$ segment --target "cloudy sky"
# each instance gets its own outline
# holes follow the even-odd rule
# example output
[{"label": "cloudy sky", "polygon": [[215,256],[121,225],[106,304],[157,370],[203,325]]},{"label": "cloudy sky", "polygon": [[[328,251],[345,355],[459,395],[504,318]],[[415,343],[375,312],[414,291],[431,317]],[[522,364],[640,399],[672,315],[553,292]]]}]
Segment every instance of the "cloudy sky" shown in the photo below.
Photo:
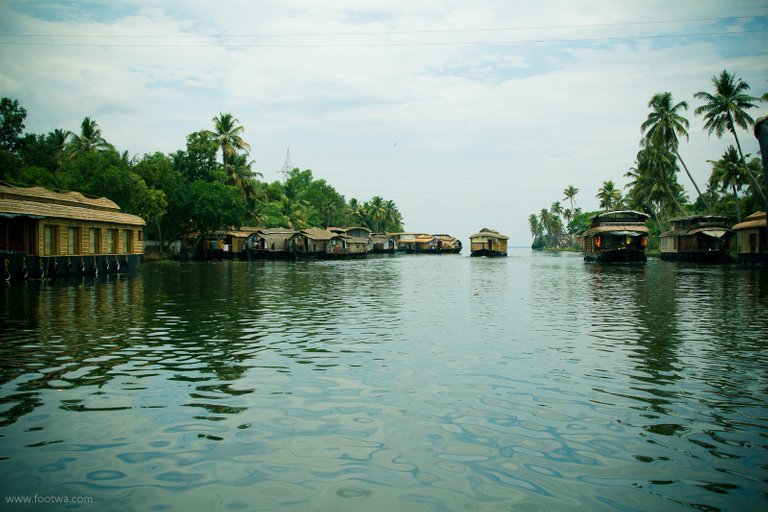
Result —
[{"label": "cloudy sky", "polygon": [[[181,150],[189,133],[212,126],[211,117],[230,111],[244,126],[255,167],[269,181],[278,180],[289,148],[291,164],[328,181],[348,199],[368,200],[376,194],[396,201],[410,231],[448,232],[464,239],[484,226],[510,234],[513,245],[530,245],[527,216],[562,199],[567,185],[578,187],[577,205],[587,210],[597,209],[596,191],[605,179],[624,185],[624,173],[633,165],[648,101],[656,92],[671,91],[675,100],[689,102],[690,140],[681,145],[681,154],[702,188],[711,172],[707,160],[718,159],[733,137],[709,137],[694,110],[700,103],[692,97],[696,91],[712,91],[711,78],[725,69],[746,81],[756,97],[768,92],[768,0],[625,1],[371,0],[363,2],[336,0],[233,1],[87,0],[60,1],[0,0],[0,95],[18,99],[27,110],[26,131],[44,134],[58,127],[76,131],[85,115],[97,121],[106,139],[130,155]],[[757,141],[747,131],[739,133],[745,152],[758,155]],[[768,104],[761,104],[751,116],[766,115]],[[679,180],[693,193],[685,175]]]}]

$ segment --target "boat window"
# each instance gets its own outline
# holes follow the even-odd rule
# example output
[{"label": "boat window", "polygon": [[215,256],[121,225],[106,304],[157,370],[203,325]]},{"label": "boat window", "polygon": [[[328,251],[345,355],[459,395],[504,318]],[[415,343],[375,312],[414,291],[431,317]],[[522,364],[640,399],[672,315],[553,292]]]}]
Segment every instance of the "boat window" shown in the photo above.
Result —
[{"label": "boat window", "polygon": [[123,245],[123,253],[128,254],[132,252],[133,240],[133,234],[131,230],[123,230],[123,235],[122,239]]},{"label": "boat window", "polygon": [[76,227],[68,227],[68,254],[73,255],[79,254],[81,252],[80,247],[80,229]]},{"label": "boat window", "polygon": [[112,254],[116,253],[117,231],[116,229],[107,229],[107,253]]},{"label": "boat window", "polygon": [[97,228],[89,228],[89,242],[90,246],[89,248],[91,254],[96,254],[100,252],[100,230]]},{"label": "boat window", "polygon": [[58,226],[50,225],[44,225],[44,255],[49,256],[58,254]]}]

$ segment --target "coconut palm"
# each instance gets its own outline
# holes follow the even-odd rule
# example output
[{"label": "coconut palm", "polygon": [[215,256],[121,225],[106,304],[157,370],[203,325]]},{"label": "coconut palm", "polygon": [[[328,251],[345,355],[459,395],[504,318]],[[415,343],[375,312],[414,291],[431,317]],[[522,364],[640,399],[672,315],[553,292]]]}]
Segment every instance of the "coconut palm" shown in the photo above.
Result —
[{"label": "coconut palm", "polygon": [[365,209],[368,217],[373,224],[372,229],[373,231],[378,233],[380,229],[382,221],[384,220],[386,214],[385,201],[379,196],[374,196],[369,202],[365,203]]},{"label": "coconut palm", "polygon": [[242,139],[241,135],[244,131],[244,127],[239,124],[239,120],[235,118],[229,113],[221,113],[212,119],[214,124],[214,132],[209,132],[211,137],[215,140],[222,151],[222,163],[226,166],[230,159],[234,157],[239,151],[250,152],[250,146]]},{"label": "coconut palm", "polygon": [[687,119],[678,113],[681,110],[687,110],[688,104],[684,101],[674,103],[671,92],[664,92],[653,95],[647,106],[653,110],[641,126],[641,130],[647,140],[652,141],[658,146],[664,146],[670,150],[681,164],[700,198],[702,193],[679,153],[679,143],[678,136],[683,137],[688,141],[688,131],[689,123]]},{"label": "coconut palm", "polygon": [[247,154],[237,154],[230,158],[228,162],[224,164],[224,169],[227,175],[227,183],[236,187],[241,193],[246,202],[251,202],[255,200],[258,194],[255,181],[257,177],[262,177],[261,173],[255,172],[251,169],[253,162],[247,162]]},{"label": "coconut palm", "polygon": [[543,233],[542,227],[537,216],[535,214],[531,214],[528,219],[530,231],[532,236],[533,236],[535,241],[541,237]]},{"label": "coconut palm", "polygon": [[641,144],[643,147],[637,155],[635,167],[631,168],[624,176],[631,180],[625,187],[629,189],[628,198],[632,207],[650,214],[656,221],[661,231],[664,231],[660,218],[681,210],[681,205],[684,201],[682,194],[683,189],[676,180],[676,157],[665,147],[656,145],[652,142],[644,140]]},{"label": "coconut palm", "polygon": [[115,148],[103,138],[99,127],[97,123],[86,116],[82,121],[80,135],[70,131],[66,133],[68,140],[66,144],[66,149],[70,156],[87,152],[92,150],[103,151]]},{"label": "coconut palm", "polygon": [[[720,76],[711,77],[715,91],[714,95],[704,91],[696,92],[693,97],[707,102],[695,110],[695,115],[704,114],[705,126],[709,134],[715,133],[719,139],[726,131],[730,131],[734,136],[741,163],[746,169],[746,163],[736,130],[736,126],[746,129],[755,121],[745,110],[756,107],[755,102],[759,99],[745,93],[750,87],[747,83],[723,70]],[[766,200],[765,193],[759,185],[758,186],[764,201]],[[756,178],[749,173],[750,180],[756,183]]]},{"label": "coconut palm", "polygon": [[741,188],[747,184],[747,177],[745,171],[745,167],[741,165],[740,158],[734,146],[728,146],[724,152],[720,160],[714,161],[708,161],[712,166],[712,173],[710,179],[710,185],[713,189],[719,186],[721,191],[725,191],[730,187],[734,196],[737,222],[741,220],[738,193]]},{"label": "coconut palm", "polygon": [[347,221],[348,224],[356,225],[360,222],[363,222],[363,218],[365,214],[363,207],[356,198],[351,198],[348,204],[346,209]]},{"label": "coconut palm", "polygon": [[603,183],[596,196],[599,201],[600,208],[607,210],[616,209],[620,207],[622,203],[622,195],[621,190],[616,188],[614,182],[611,180],[605,180]]},{"label": "coconut palm", "polygon": [[392,200],[387,200],[384,204],[384,216],[383,220],[385,229],[387,231],[398,231],[402,230],[403,219],[394,201]]},{"label": "coconut palm", "polygon": [[567,200],[570,201],[571,208],[570,209],[572,213],[574,209],[574,199],[579,190],[572,185],[568,185],[563,192],[563,200]]}]

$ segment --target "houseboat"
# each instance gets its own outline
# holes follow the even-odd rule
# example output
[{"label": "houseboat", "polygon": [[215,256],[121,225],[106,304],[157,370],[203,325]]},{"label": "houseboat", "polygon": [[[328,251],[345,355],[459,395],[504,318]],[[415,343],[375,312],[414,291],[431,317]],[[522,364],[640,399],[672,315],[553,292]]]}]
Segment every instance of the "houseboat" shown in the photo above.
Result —
[{"label": "houseboat", "polygon": [[384,254],[393,254],[397,251],[398,245],[396,240],[394,237],[387,234],[376,233],[371,235],[372,249],[371,253]]},{"label": "houseboat", "polygon": [[220,230],[204,236],[205,250],[204,257],[208,259],[246,259],[247,257],[245,244],[249,236],[260,228],[244,226],[238,229]]},{"label": "houseboat", "polygon": [[504,235],[493,229],[483,228],[477,233],[470,236],[470,256],[475,257],[483,256],[490,257],[503,257],[507,256],[507,250],[508,236]]},{"label": "houseboat", "polygon": [[706,263],[726,263],[730,261],[729,250],[729,243],[733,236],[733,232],[730,228],[729,217],[713,215],[691,215],[693,216],[679,217],[670,219],[671,229],[660,235],[660,259],[671,261],[682,261]]},{"label": "houseboat", "polygon": [[768,266],[768,237],[766,217],[766,212],[757,212],[748,216],[744,221],[733,226],[736,240],[735,247],[737,262],[741,264],[758,265]]},{"label": "houseboat", "polygon": [[446,234],[436,234],[432,235],[437,239],[438,253],[452,253],[456,254],[460,253],[463,247],[461,241],[454,237],[450,235]]},{"label": "houseboat", "polygon": [[338,244],[333,241],[334,249],[333,253],[343,257],[366,257],[373,249],[373,242],[371,239],[371,231],[366,227],[352,227],[343,228],[335,227],[329,227],[328,230],[337,234],[341,238],[342,244]]},{"label": "houseboat", "polygon": [[288,240],[292,238],[297,232],[289,228],[267,228],[257,230],[249,235],[245,242],[245,248],[247,259],[285,259],[291,256],[288,245]]},{"label": "houseboat", "polygon": [[[417,238],[423,238],[429,236],[422,233],[398,232],[396,233],[386,233],[395,240],[397,248],[397,252],[406,253],[413,253],[417,252]],[[422,239],[422,246],[424,242]]]},{"label": "houseboat", "polygon": [[122,212],[117,204],[106,198],[89,198],[77,192],[59,193],[40,187],[23,188],[0,184],[0,252],[2,259],[4,280],[12,279],[53,277],[59,275],[125,271],[138,269],[143,254],[143,229],[146,224],[140,217]]},{"label": "houseboat", "polygon": [[386,235],[393,238],[395,242],[397,252],[425,254],[457,253],[461,251],[462,245],[460,241],[450,235],[444,234],[410,233],[389,233]]},{"label": "houseboat", "polygon": [[591,227],[584,232],[581,237],[581,246],[585,261],[606,262],[646,262],[645,250],[649,231],[646,225],[648,215],[637,211],[625,210],[623,211],[608,211],[594,215],[591,219]]},{"label": "houseboat", "polygon": [[341,230],[332,231],[328,229],[314,228],[310,228],[299,231],[286,241],[290,254],[297,258],[317,258],[324,259],[347,258],[361,258],[367,256],[369,250],[370,238],[366,239],[348,236]]}]

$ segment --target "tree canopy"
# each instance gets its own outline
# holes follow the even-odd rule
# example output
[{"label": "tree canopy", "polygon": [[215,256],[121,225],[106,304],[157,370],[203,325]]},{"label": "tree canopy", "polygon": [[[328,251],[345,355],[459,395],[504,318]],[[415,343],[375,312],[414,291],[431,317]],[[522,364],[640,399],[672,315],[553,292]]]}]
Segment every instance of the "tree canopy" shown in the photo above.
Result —
[{"label": "tree canopy", "polygon": [[185,148],[169,154],[157,152],[130,159],[126,151],[121,154],[103,135],[98,122],[85,116],[77,132],[57,128],[46,134],[23,133],[27,112],[15,99],[3,98],[0,104],[0,180],[17,185],[36,185],[56,190],[75,190],[87,195],[111,198],[126,212],[139,215],[147,221],[147,239],[158,239],[163,245],[181,236],[200,235],[220,229],[245,226],[282,227],[295,228],[363,225],[373,230],[402,231],[403,219],[394,202],[377,196],[362,204],[354,198],[349,201],[325,180],[315,178],[311,169],[293,169],[284,182],[266,183],[258,180],[263,175],[253,169],[255,162],[249,158],[250,146],[243,138],[244,128],[231,113],[222,113],[212,118],[213,130],[203,129],[188,134]]}]

